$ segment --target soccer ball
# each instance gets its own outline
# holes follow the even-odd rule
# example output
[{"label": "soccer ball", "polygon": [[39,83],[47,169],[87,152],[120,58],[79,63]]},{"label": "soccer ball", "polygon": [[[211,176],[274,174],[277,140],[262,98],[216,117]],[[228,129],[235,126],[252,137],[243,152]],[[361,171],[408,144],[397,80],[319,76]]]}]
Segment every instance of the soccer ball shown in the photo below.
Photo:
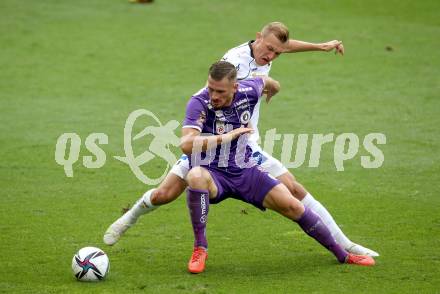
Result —
[{"label": "soccer ball", "polygon": [[77,252],[73,257],[72,262],[72,267],[73,273],[78,280],[83,281],[99,281],[105,278],[109,270],[110,265],[108,257],[101,249],[94,247],[84,247]]}]

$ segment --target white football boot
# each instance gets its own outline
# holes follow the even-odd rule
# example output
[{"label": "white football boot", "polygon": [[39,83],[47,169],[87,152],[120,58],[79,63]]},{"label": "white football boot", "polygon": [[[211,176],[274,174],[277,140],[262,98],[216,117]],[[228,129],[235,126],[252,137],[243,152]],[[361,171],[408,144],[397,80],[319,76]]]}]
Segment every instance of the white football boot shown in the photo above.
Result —
[{"label": "white football boot", "polygon": [[364,255],[372,257],[378,257],[379,255],[379,253],[355,243],[352,243],[350,246],[345,248],[345,250],[356,255]]},{"label": "white football boot", "polygon": [[138,218],[142,215],[150,212],[156,209],[159,206],[154,206],[151,202],[151,193],[155,190],[153,189],[148,191],[134,204],[132,208],[119,218],[115,222],[109,226],[104,235],[103,238],[104,243],[111,246],[118,242],[120,238],[129,228],[135,224]]},{"label": "white football boot", "polygon": [[118,242],[120,238],[130,227],[136,223],[137,219],[137,218],[132,217],[130,209],[122,216],[109,226],[104,235],[103,239],[104,243],[111,246]]}]

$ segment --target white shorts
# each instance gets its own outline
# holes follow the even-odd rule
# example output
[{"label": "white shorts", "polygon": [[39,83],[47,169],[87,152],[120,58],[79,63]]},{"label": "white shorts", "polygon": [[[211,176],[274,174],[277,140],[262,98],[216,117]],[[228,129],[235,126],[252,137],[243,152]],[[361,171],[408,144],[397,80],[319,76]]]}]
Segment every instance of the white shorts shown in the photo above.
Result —
[{"label": "white shorts", "polygon": [[183,154],[179,159],[172,167],[170,171],[170,173],[172,173],[183,179],[185,179],[189,171],[189,160],[187,155]]},{"label": "white shorts", "polygon": [[[285,168],[281,162],[264,151],[258,146],[251,146],[253,151],[252,156],[259,166],[260,165],[263,169],[263,170],[267,172],[271,175],[276,178],[289,171]],[[189,171],[189,160],[187,155],[182,155],[178,161],[173,166],[170,171],[172,173],[183,179],[185,179]]]},{"label": "white shorts", "polygon": [[261,147],[257,145],[253,146],[251,146],[252,150],[253,151],[252,156],[259,166],[260,165],[263,169],[263,170],[267,172],[271,175],[276,178],[288,172],[288,169],[277,159],[268,154],[267,152],[263,151]]}]

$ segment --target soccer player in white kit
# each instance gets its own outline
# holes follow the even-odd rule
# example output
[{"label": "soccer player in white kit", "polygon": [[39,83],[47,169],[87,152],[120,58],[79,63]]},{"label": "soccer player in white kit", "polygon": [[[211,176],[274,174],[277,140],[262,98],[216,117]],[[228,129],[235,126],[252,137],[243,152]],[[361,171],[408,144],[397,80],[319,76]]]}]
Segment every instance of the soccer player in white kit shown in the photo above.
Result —
[{"label": "soccer player in white kit", "polygon": [[[344,50],[342,42],[337,40],[319,44],[315,44],[289,39],[289,31],[284,24],[277,22],[272,22],[263,27],[262,31],[257,33],[255,41],[250,41],[229,50],[222,59],[235,65],[237,70],[237,76],[239,80],[260,76],[268,76],[274,59],[283,53],[288,53],[308,51],[329,51],[334,50],[338,53],[343,54]],[[262,168],[283,183],[295,197],[307,207],[315,211],[326,224],[335,240],[350,253],[361,255],[380,256],[377,252],[355,243],[346,237],[326,208],[309,193],[295,178],[280,161],[263,151],[257,142],[259,138],[258,125],[260,101],[252,113],[250,124],[255,131],[251,136],[249,145],[253,151],[253,156]],[[104,234],[104,243],[108,245],[114,245],[128,229],[135,224],[139,216],[150,212],[162,205],[177,199],[183,192],[187,186],[184,180],[189,170],[189,160],[184,154],[172,168],[163,182],[157,188],[149,190],[135,203],[133,207],[111,225]],[[267,93],[267,102],[275,93]]]}]

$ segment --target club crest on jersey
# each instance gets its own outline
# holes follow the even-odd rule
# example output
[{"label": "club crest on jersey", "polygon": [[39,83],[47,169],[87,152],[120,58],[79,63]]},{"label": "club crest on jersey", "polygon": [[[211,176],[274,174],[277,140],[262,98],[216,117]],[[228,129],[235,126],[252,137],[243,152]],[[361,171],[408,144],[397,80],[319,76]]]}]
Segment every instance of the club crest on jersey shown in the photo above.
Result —
[{"label": "club crest on jersey", "polygon": [[219,134],[224,134],[225,132],[225,123],[224,121],[216,120],[216,133]]},{"label": "club crest on jersey", "polygon": [[240,116],[240,120],[241,124],[247,124],[249,122],[251,115],[250,116],[250,112],[251,111],[247,110],[243,112],[242,112]]}]

